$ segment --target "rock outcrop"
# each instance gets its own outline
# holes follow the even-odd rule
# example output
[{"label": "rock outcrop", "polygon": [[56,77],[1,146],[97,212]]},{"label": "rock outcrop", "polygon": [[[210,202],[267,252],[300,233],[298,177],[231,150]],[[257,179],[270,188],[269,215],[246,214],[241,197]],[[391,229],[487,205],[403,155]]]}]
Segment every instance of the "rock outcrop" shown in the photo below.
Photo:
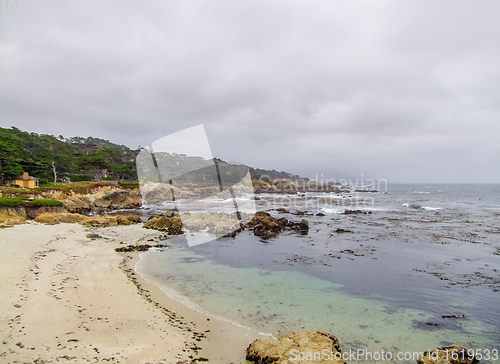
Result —
[{"label": "rock outcrop", "polygon": [[187,214],[183,214],[182,219],[179,214],[167,210],[164,214],[151,216],[143,227],[168,232],[169,235],[178,235],[183,234],[183,227],[191,232],[198,232],[204,230],[210,233],[223,235],[234,236],[246,228],[253,230],[254,235],[266,238],[274,236],[285,230],[294,230],[303,233],[307,233],[308,229],[308,221],[303,219],[299,222],[294,222],[290,221],[284,217],[278,219],[273,217],[269,213],[261,211],[257,213],[250,220],[249,215],[241,214],[242,225],[236,214],[231,214],[212,212],[206,212]]},{"label": "rock outcrop", "polygon": [[39,207],[26,207],[26,211],[27,215],[30,219],[34,219],[41,214],[46,213],[64,213],[68,212],[63,208],[65,207],[49,206],[41,206]]},{"label": "rock outcrop", "polygon": [[53,225],[61,223],[79,223],[87,227],[107,227],[121,225],[128,225],[140,222],[140,217],[136,215],[105,215],[88,217],[80,214],[64,213],[49,213],[51,212],[38,215],[35,219],[36,222],[43,223],[49,225]]},{"label": "rock outcrop", "polygon": [[140,223],[140,216],[129,214],[131,215],[104,215],[88,217],[85,221],[79,222],[83,225],[87,227],[106,227],[122,225],[130,225],[134,223]]},{"label": "rock outcrop", "polygon": [[65,209],[70,212],[79,213],[93,211],[97,211],[138,208],[142,205],[142,198],[138,189],[128,190],[117,188],[103,188],[91,194],[76,194],[62,201]]},{"label": "rock outcrop", "polygon": [[288,221],[285,217],[280,218],[276,218],[272,217],[269,213],[262,211],[258,211],[255,215],[247,224],[246,227],[253,229],[254,235],[262,237],[271,237],[276,235],[284,230],[294,230],[305,233],[309,230],[308,221],[304,219],[297,223],[297,222]]},{"label": "rock outcrop", "polygon": [[0,207],[0,214],[4,220],[18,221],[17,222],[25,221],[27,219],[34,219],[38,216],[44,213],[64,213],[68,212],[62,207],[52,206],[18,206],[14,207]]},{"label": "rock outcrop", "polygon": [[83,195],[76,195],[78,196],[73,196],[68,199],[64,200],[63,201],[63,205],[66,209],[67,211],[75,213],[90,211],[92,209],[90,199],[89,199]]},{"label": "rock outcrop", "polygon": [[182,225],[181,220],[179,214],[175,213],[171,211],[167,211],[161,215],[156,215],[152,216],[145,222],[143,227],[149,229],[153,229],[161,231],[166,231],[170,235],[179,235],[183,234]]},{"label": "rock outcrop", "polygon": [[469,352],[464,348],[459,345],[455,344],[454,345],[443,347],[438,348],[432,351],[428,351],[424,352],[423,356],[417,359],[417,364],[475,364],[480,362],[474,355],[469,356]]},{"label": "rock outcrop", "polygon": [[78,214],[64,213],[58,213],[46,212],[39,215],[35,218],[35,221],[41,223],[48,225],[53,225],[61,223],[77,223],[85,221],[87,218],[86,216]]},{"label": "rock outcrop", "polygon": [[115,248],[116,253],[117,252],[124,252],[143,251],[147,251],[151,248],[163,248],[167,247],[166,245],[162,244],[151,245],[147,244],[143,244],[141,245],[130,245],[123,247]]},{"label": "rock outcrop", "polygon": [[276,364],[309,363],[329,363],[344,364],[346,363],[342,356],[342,351],[340,348],[338,339],[334,336],[321,331],[312,332],[304,331],[300,331],[281,337],[279,340],[275,339],[255,340],[247,349],[246,359],[255,363],[262,364]]},{"label": "rock outcrop", "polygon": [[0,214],[14,217],[19,217],[26,218],[27,216],[26,210],[24,206],[7,207],[1,206],[0,209]]},{"label": "rock outcrop", "polygon": [[0,207],[0,227],[10,227],[14,225],[21,224],[25,223],[27,215],[24,206],[17,206],[15,207]]},{"label": "rock outcrop", "polygon": [[356,214],[370,214],[372,213],[371,211],[365,212],[367,211],[355,210],[349,210],[347,209],[342,213],[347,215]]}]

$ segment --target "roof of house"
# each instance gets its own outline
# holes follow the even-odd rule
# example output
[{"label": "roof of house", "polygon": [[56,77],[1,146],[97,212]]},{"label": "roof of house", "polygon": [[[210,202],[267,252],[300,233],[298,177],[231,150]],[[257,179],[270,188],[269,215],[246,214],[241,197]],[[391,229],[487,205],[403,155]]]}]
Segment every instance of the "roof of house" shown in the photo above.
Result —
[{"label": "roof of house", "polygon": [[[17,176],[13,179],[18,180],[23,180],[24,178],[24,176],[22,175],[18,176]],[[38,178],[30,176],[28,176],[28,180],[38,180]]]}]

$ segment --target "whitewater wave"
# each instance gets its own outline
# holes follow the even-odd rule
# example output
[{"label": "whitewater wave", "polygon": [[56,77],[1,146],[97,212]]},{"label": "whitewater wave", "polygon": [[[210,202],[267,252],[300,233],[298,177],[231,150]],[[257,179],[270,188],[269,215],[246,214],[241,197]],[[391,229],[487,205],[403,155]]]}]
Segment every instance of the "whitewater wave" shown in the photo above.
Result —
[{"label": "whitewater wave", "polygon": [[326,214],[340,214],[344,212],[345,208],[326,207],[323,207],[319,210],[322,212]]},{"label": "whitewater wave", "polygon": [[440,207],[436,207],[424,206],[416,204],[403,203],[402,206],[418,210],[423,210],[432,211],[439,210],[442,208]]}]

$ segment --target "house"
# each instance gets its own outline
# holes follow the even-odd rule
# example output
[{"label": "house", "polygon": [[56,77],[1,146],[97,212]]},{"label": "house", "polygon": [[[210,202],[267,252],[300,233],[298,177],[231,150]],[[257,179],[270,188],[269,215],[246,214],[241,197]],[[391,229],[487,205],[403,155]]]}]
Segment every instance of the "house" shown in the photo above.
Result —
[{"label": "house", "polygon": [[9,181],[8,180],[6,184],[10,184],[17,185],[23,187],[33,188],[38,187],[38,178],[30,176],[27,172],[24,172],[22,176],[18,176],[13,180]]}]

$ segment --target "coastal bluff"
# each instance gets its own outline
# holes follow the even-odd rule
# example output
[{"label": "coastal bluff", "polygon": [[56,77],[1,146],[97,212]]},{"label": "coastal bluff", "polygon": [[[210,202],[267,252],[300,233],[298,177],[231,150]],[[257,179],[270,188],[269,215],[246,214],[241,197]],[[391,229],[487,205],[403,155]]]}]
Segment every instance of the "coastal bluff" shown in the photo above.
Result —
[{"label": "coastal bluff", "polygon": [[70,187],[63,185],[56,188],[40,188],[30,189],[6,187],[0,187],[0,226],[10,226],[23,223],[29,220],[36,220],[38,216],[46,214],[81,214],[104,213],[115,210],[128,210],[140,208],[142,204],[142,198],[138,188],[123,188],[106,184],[76,185]]}]

